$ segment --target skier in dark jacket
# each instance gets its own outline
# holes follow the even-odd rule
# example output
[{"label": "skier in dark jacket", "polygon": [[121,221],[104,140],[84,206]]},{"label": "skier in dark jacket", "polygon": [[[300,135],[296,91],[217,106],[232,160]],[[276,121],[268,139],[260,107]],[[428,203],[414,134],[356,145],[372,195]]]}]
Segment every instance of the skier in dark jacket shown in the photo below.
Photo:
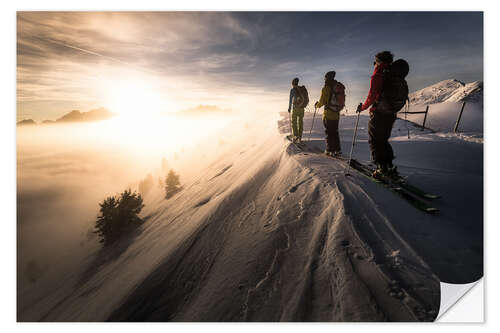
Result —
[{"label": "skier in dark jacket", "polygon": [[391,146],[388,141],[391,135],[392,128],[397,116],[392,114],[377,112],[377,104],[380,100],[382,95],[383,81],[383,72],[388,69],[393,61],[393,56],[391,52],[387,51],[379,52],[375,57],[374,70],[371,80],[370,89],[367,97],[364,103],[358,106],[357,112],[361,112],[367,109],[371,106],[370,111],[370,118],[368,126],[369,142],[372,158],[377,167],[373,174],[374,177],[378,178],[382,176],[386,176],[394,178],[398,177],[397,169],[393,164],[394,154]]},{"label": "skier in dark jacket", "polygon": [[338,129],[339,128],[340,112],[343,109],[345,101],[345,88],[343,84],[335,80],[336,71],[330,71],[325,74],[325,84],[322,90],[320,100],[315,103],[315,108],[320,108],[325,105],[323,116],[323,122],[325,129],[326,139],[325,137],[326,145],[325,154],[332,156],[338,156],[342,154],[341,151],[340,141]]}]

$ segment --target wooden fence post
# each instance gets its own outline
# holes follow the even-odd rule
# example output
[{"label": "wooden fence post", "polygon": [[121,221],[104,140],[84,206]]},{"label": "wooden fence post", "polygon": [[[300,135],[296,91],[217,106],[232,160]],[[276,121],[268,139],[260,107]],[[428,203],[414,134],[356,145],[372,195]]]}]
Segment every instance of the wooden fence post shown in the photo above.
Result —
[{"label": "wooden fence post", "polygon": [[459,123],[461,119],[462,114],[465,106],[466,102],[464,101],[460,112],[454,128],[454,132],[456,133],[458,129]]},{"label": "wooden fence post", "polygon": [[427,104],[425,114],[422,126],[422,129],[420,130],[424,131],[425,127],[426,120],[429,109],[429,107]]}]

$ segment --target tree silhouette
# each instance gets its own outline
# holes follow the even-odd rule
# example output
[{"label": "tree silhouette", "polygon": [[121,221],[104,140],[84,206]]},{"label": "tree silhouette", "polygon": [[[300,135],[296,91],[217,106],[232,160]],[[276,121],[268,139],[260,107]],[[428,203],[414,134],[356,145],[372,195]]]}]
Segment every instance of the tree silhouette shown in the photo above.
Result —
[{"label": "tree silhouette", "polygon": [[177,174],[172,170],[170,170],[166,178],[165,183],[166,199],[170,198],[174,195],[181,190],[180,183],[180,176]]},{"label": "tree silhouette", "polygon": [[123,192],[118,196],[107,197],[100,205],[100,214],[97,218],[95,225],[95,232],[100,238],[100,242],[109,245],[125,234],[133,230],[142,224],[143,220],[137,216],[144,206],[142,196],[128,189]]}]

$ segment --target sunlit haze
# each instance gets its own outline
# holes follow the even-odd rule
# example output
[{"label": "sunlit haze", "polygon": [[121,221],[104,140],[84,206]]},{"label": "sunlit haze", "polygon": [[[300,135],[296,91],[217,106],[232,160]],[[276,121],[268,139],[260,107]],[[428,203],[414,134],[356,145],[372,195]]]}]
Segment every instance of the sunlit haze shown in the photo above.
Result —
[{"label": "sunlit haze", "polygon": [[408,80],[411,92],[445,79],[454,78],[467,82],[482,79],[482,13],[354,12],[281,13],[251,12],[19,12],[17,24],[17,119],[54,120],[72,110],[86,111],[103,106],[121,115],[145,115],[161,111],[174,112],[200,105],[216,105],[220,108],[256,112],[282,111],[286,109],[291,79],[296,76],[307,86],[312,100],[318,99],[325,71],[336,70],[338,79],[347,86],[347,106],[349,110],[366,96],[374,54],[382,49],[392,50],[396,57],[406,58],[412,66]]}]

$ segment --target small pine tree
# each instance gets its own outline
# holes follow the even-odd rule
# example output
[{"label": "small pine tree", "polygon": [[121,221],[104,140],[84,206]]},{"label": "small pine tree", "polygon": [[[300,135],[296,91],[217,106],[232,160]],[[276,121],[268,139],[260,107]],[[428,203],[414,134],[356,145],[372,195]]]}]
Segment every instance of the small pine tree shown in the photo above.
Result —
[{"label": "small pine tree", "polygon": [[138,215],[144,206],[141,195],[128,189],[123,192],[118,196],[108,197],[100,204],[100,214],[97,218],[94,231],[100,238],[100,242],[108,245],[114,242],[124,234],[129,232],[141,225],[143,221],[139,217]]},{"label": "small pine tree", "polygon": [[166,178],[165,183],[166,199],[168,199],[177,193],[181,189],[180,184],[180,176],[177,174],[172,170],[170,170]]}]

